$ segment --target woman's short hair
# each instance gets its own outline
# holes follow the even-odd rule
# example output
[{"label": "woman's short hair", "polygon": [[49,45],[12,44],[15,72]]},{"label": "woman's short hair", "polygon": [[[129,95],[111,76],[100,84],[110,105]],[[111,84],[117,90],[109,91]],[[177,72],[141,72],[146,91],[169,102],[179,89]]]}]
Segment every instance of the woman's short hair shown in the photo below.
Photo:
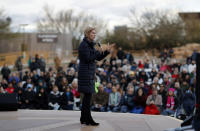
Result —
[{"label": "woman's short hair", "polygon": [[87,37],[88,37],[91,31],[96,29],[93,27],[87,27],[84,32],[84,36]]}]

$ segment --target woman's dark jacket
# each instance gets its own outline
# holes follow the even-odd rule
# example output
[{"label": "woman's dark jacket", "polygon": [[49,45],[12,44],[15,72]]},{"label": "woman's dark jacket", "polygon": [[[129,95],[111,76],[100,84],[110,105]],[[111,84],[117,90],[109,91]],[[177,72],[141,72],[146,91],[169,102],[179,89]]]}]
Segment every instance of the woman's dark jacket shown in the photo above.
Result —
[{"label": "woman's dark jacket", "polygon": [[93,42],[88,41],[87,38],[84,38],[80,45],[78,49],[79,57],[80,62],[78,68],[78,88],[79,92],[84,93],[94,93],[95,91],[95,76],[96,64],[95,60],[97,60],[99,61],[105,58],[109,53],[108,51],[101,52],[97,51],[94,47],[95,43]]},{"label": "woman's dark jacket", "polygon": [[68,96],[66,92],[64,92],[61,97],[61,107],[63,108],[69,105],[68,104],[69,101],[74,102],[74,97],[72,92],[69,92]]}]

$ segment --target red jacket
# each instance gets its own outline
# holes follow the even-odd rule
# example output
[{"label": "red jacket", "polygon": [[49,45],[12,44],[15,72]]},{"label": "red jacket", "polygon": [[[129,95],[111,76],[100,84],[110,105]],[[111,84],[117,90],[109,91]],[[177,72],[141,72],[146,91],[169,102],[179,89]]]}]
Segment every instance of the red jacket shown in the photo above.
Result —
[{"label": "red jacket", "polygon": [[13,87],[9,87],[5,89],[9,94],[13,93],[14,92],[14,88]]}]

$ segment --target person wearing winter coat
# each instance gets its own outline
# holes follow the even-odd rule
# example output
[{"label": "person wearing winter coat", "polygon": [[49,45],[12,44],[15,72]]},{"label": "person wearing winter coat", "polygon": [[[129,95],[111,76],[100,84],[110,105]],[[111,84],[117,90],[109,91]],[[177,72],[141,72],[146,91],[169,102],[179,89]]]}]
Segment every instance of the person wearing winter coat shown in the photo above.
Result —
[{"label": "person wearing winter coat", "polygon": [[61,95],[62,95],[59,91],[57,86],[54,86],[52,91],[50,93],[48,99],[48,103],[49,109],[54,110],[59,110],[60,109],[61,101]]},{"label": "person wearing winter coat", "polygon": [[27,86],[27,88],[24,93],[25,104],[25,108],[31,109],[35,109],[35,92],[33,91],[33,87],[31,86]]},{"label": "person wearing winter coat", "polygon": [[167,86],[166,88],[163,84],[160,84],[160,90],[159,88],[158,94],[162,96],[162,103],[163,103],[161,111],[162,110],[166,108],[167,98],[167,90],[166,92],[167,88],[166,90]]},{"label": "person wearing winter coat", "polygon": [[120,107],[121,96],[119,92],[117,92],[117,90],[115,86],[112,87],[112,91],[109,95],[108,108],[107,110],[109,111],[116,112],[120,109],[119,105]]},{"label": "person wearing winter coat", "polygon": [[36,94],[35,96],[36,106],[35,104],[36,109],[48,109],[48,97],[46,93],[44,88],[39,88],[39,90]]},{"label": "person wearing winter coat", "polygon": [[17,99],[18,105],[18,109],[24,109],[25,107],[25,103],[24,92],[25,91],[21,88],[17,90]]},{"label": "person wearing winter coat", "polygon": [[16,61],[15,64],[16,69],[17,67],[17,71],[22,71],[23,67],[22,58],[22,56],[19,56]]},{"label": "person wearing winter coat", "polygon": [[4,76],[2,77],[8,81],[10,73],[11,73],[11,71],[8,67],[7,64],[4,64],[3,68],[1,70],[1,74]]},{"label": "person wearing winter coat", "polygon": [[62,95],[61,98],[61,108],[64,110],[73,110],[74,98],[73,94],[69,87],[66,87],[65,91]]},{"label": "person wearing winter coat", "polygon": [[119,112],[123,112],[123,113],[132,111],[132,110],[134,107],[134,100],[133,102],[134,98],[134,89],[135,88],[131,87],[127,89],[127,93],[122,97],[120,105],[121,105],[121,111]]},{"label": "person wearing winter coat", "polygon": [[123,60],[125,58],[125,54],[121,47],[119,47],[119,49],[117,53],[117,55],[118,59]]},{"label": "person wearing winter coat", "polygon": [[193,114],[195,105],[195,97],[194,93],[190,90],[188,89],[185,93],[183,97],[183,109],[184,109],[187,116],[191,116],[189,115]]},{"label": "person wearing winter coat", "polygon": [[14,93],[14,89],[15,90],[12,83],[9,83],[7,89],[6,87],[5,91],[10,94]]},{"label": "person wearing winter coat", "polygon": [[100,124],[98,123],[96,123],[93,119],[91,115],[90,106],[92,95],[94,92],[95,94],[95,76],[96,64],[96,60],[99,61],[105,58],[109,53],[111,49],[114,45],[109,45],[105,48],[107,49],[99,49],[99,51],[94,48],[95,44],[94,40],[96,36],[96,33],[95,28],[89,27],[84,31],[85,36],[78,49],[78,55],[80,62],[79,61],[78,72],[78,90],[79,92],[84,94],[82,102],[81,115],[80,120],[81,124],[91,125],[96,126]]},{"label": "person wearing winter coat", "polygon": [[175,82],[174,87],[175,90],[174,93],[177,100],[177,106],[180,106],[182,104],[183,100],[183,90],[180,86],[180,83],[179,82]]},{"label": "person wearing winter coat", "polygon": [[162,113],[162,115],[168,115],[168,116],[170,115],[174,115],[176,107],[175,103],[176,105],[177,103],[175,102],[177,102],[175,98],[175,94],[174,96],[175,89],[173,88],[169,88],[168,91],[167,99],[166,108]]},{"label": "person wearing winter coat", "polygon": [[103,85],[99,85],[98,89],[98,93],[94,94],[93,99],[92,97],[92,101],[93,105],[92,108],[94,111],[98,111],[102,112],[106,111],[106,107],[108,103],[108,93],[105,92],[104,89]]},{"label": "person wearing winter coat", "polygon": [[137,91],[136,96],[135,96],[133,101],[134,101],[135,104],[133,110],[132,109],[131,113],[135,113],[139,114],[143,113],[144,109],[146,106],[146,100],[147,98],[144,92],[143,93],[143,89],[140,87]]},{"label": "person wearing winter coat", "polygon": [[158,92],[157,88],[153,88],[152,91],[152,95],[148,96],[146,103],[147,105],[145,109],[144,114],[156,114],[154,115],[160,114],[160,109],[162,105],[162,96],[158,94]]}]

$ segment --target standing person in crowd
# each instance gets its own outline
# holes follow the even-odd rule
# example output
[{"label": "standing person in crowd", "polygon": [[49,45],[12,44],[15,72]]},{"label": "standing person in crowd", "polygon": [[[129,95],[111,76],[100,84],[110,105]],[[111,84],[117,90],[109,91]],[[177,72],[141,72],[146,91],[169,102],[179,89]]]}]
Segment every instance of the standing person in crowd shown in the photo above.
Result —
[{"label": "standing person in crowd", "polygon": [[113,86],[112,89],[112,91],[109,96],[108,109],[106,110],[114,112],[118,112],[120,108],[121,95],[120,94],[117,90],[115,86]]},{"label": "standing person in crowd", "polygon": [[96,123],[93,119],[91,115],[90,106],[92,95],[95,91],[95,64],[95,60],[97,60],[99,61],[105,58],[109,53],[111,49],[114,45],[111,45],[107,46],[105,50],[97,51],[94,47],[95,43],[94,42],[96,35],[96,33],[95,28],[89,27],[84,31],[85,36],[78,49],[80,64],[79,62],[78,77],[78,86],[79,92],[83,93],[84,95],[82,103],[81,116],[80,120],[81,124],[92,125],[96,126],[100,124],[98,123]]},{"label": "standing person in crowd", "polygon": [[103,85],[99,85],[98,89],[98,93],[94,94],[92,101],[93,105],[92,109],[95,111],[105,112],[106,111],[106,107],[108,103],[108,93],[105,92],[104,89]]},{"label": "standing person in crowd", "polygon": [[40,58],[40,56],[41,55],[37,54],[35,56],[35,63],[37,74],[40,75],[41,67],[42,62]]},{"label": "standing person in crowd", "polygon": [[10,73],[11,73],[11,71],[7,65],[8,64],[4,64],[3,68],[1,70],[1,74],[4,76],[2,77],[8,81]]},{"label": "standing person in crowd", "polygon": [[56,57],[54,59],[55,67],[57,71],[58,71],[61,66],[61,60],[57,54]]},{"label": "standing person in crowd", "polygon": [[127,51],[125,58],[129,61],[130,65],[131,64],[134,62],[134,58],[130,51]]},{"label": "standing person in crowd", "polygon": [[19,56],[16,61],[15,64],[15,66],[17,70],[20,74],[20,79],[22,79],[22,73],[23,65],[22,60],[23,56]]},{"label": "standing person in crowd", "polygon": [[43,54],[40,58],[40,69],[42,72],[46,72],[45,68],[46,70],[46,62],[44,56],[43,58]]},{"label": "standing person in crowd", "polygon": [[117,55],[118,59],[123,60],[125,56],[125,54],[123,50],[122,51],[122,47],[119,47],[119,49],[117,53]]}]

